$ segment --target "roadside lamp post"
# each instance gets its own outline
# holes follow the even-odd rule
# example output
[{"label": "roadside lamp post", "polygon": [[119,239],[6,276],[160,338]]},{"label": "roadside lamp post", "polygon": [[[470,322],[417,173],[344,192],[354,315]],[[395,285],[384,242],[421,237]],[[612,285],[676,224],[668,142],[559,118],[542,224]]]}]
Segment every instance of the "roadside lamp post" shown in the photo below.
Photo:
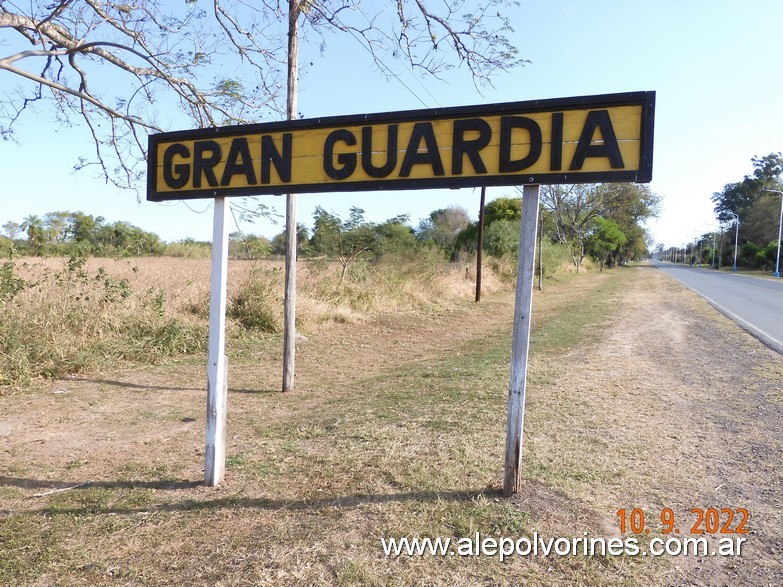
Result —
[{"label": "roadside lamp post", "polygon": [[734,254],[733,271],[736,272],[737,268],[737,261],[738,239],[739,217],[736,213],[728,212],[733,215],[735,219],[735,241]]},{"label": "roadside lamp post", "polygon": [[781,205],[779,225],[779,230],[777,250],[776,263],[776,268],[774,274],[775,279],[780,277],[779,268],[780,260],[781,238],[783,235],[783,192],[778,190],[762,189],[762,191],[780,194],[781,196]]}]

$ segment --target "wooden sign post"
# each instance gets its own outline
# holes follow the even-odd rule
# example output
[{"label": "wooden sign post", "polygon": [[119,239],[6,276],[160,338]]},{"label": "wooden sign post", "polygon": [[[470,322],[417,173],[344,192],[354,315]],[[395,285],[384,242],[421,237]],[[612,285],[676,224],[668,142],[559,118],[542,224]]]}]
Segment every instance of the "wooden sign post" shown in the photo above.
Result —
[{"label": "wooden sign post", "polygon": [[[225,356],[225,324],[227,257],[227,196],[500,186],[524,186],[509,398],[504,493],[509,496],[519,490],[522,438],[539,191],[542,183],[651,182],[655,92],[635,92],[620,94],[298,120],[163,133],[149,136],[148,200],[157,201],[215,197],[215,212],[211,287],[205,482],[216,486],[224,475],[227,392],[227,360]],[[287,353],[284,389],[293,387],[293,343]],[[293,207],[289,208],[289,242],[296,243]],[[286,289],[287,307],[294,308],[295,286]],[[286,338],[294,337],[294,327],[287,328]]]},{"label": "wooden sign post", "polygon": [[510,376],[503,493],[506,498],[519,490],[521,478],[520,474],[526,389],[526,380],[531,322],[534,272],[540,185],[524,186],[523,193],[518,265],[515,299],[515,309],[512,340],[511,375]]},{"label": "wooden sign post", "polygon": [[227,409],[227,358],[225,354],[225,333],[228,239],[228,198],[216,197],[214,203],[214,214],[210,303],[207,379],[208,383],[207,398],[205,461],[205,485],[216,486],[223,480],[225,469],[225,448]]}]

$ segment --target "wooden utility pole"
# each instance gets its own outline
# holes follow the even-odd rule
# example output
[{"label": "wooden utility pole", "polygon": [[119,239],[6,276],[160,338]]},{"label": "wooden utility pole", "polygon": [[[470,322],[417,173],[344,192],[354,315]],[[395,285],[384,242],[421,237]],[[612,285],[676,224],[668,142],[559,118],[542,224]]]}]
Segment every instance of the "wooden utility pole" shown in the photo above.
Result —
[{"label": "wooden utility pole", "polygon": [[509,388],[508,418],[507,427],[504,483],[503,492],[506,497],[518,492],[521,482],[521,453],[522,449],[527,370],[532,304],[532,297],[540,187],[539,185],[524,186],[523,195],[517,282],[516,286],[515,309],[512,343],[511,372]]},{"label": "wooden utility pole", "polygon": [[539,291],[542,291],[543,275],[543,260],[542,256],[543,244],[543,208],[539,207],[538,229],[539,233],[538,242],[538,287]]},{"label": "wooden utility pole", "polygon": [[476,283],[476,290],[475,301],[480,303],[481,291],[482,265],[483,238],[485,203],[485,197],[486,187],[482,186],[481,191],[478,231],[477,250]]},{"label": "wooden utility pole", "polygon": [[[296,320],[296,282],[298,237],[297,233],[296,210],[296,194],[288,194],[286,200],[286,242],[285,265],[284,320],[284,347],[282,392],[294,390],[295,368]],[[294,120],[297,116],[298,41],[298,22],[300,11],[299,0],[289,0],[288,63],[287,94],[287,120]]]}]

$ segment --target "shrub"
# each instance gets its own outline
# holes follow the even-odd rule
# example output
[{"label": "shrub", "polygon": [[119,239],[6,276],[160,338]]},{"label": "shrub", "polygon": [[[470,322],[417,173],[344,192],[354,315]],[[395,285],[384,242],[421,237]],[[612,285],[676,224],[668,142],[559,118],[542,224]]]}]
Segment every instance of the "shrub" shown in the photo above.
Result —
[{"label": "shrub", "polygon": [[191,239],[184,240],[166,245],[163,254],[169,256],[180,258],[196,259],[201,258],[205,259],[211,257],[211,243],[205,242],[195,241]]},{"label": "shrub", "polygon": [[765,248],[763,252],[765,259],[765,264],[769,267],[775,267],[777,262],[778,248],[778,240],[769,243]]},{"label": "shrub", "polygon": [[753,242],[748,242],[740,245],[740,258],[743,260],[744,264],[750,267],[759,267],[764,264],[766,255],[764,251],[760,246]]},{"label": "shrub", "polygon": [[26,281],[15,274],[15,266],[13,262],[9,261],[4,263],[0,268],[0,304],[12,299],[20,292],[24,290],[27,286]]},{"label": "shrub", "polygon": [[[534,275],[538,277],[539,267],[539,252],[541,256],[541,262],[544,278],[552,278],[555,274],[570,271],[573,265],[568,246],[549,241],[545,239],[540,251],[536,251]],[[517,276],[518,262],[518,251],[513,253],[507,253],[500,257],[489,257],[488,264],[491,270],[503,281],[509,284],[514,284]]]},{"label": "shrub", "polygon": [[227,315],[246,329],[260,332],[275,333],[280,329],[277,313],[282,303],[280,296],[275,292],[279,290],[278,277],[280,272],[275,269],[270,270],[252,270],[233,295],[229,299],[227,307]]},{"label": "shrub", "polygon": [[5,257],[10,257],[16,252],[14,242],[10,239],[4,236],[0,236],[0,256]]},{"label": "shrub", "polygon": [[[542,257],[543,273],[543,278],[551,278],[556,274],[572,268],[573,263],[568,246],[558,243],[553,243],[545,238],[541,250]],[[538,258],[536,261],[536,275],[538,271]]]},{"label": "shrub", "polygon": [[516,256],[518,253],[520,233],[520,220],[500,219],[492,223],[486,227],[483,240],[484,248],[487,254],[497,257],[502,257],[506,255]]}]

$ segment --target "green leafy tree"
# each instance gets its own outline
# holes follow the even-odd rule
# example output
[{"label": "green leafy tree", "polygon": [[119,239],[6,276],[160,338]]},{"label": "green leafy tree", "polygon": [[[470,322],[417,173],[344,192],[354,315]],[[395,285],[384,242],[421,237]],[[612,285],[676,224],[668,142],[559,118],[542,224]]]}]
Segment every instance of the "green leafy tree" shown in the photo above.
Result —
[{"label": "green leafy tree", "polygon": [[494,221],[485,228],[483,245],[486,252],[490,255],[500,258],[507,254],[517,254],[518,252],[520,233],[520,220],[502,218]]},{"label": "green leafy tree", "polygon": [[766,262],[766,252],[764,248],[753,242],[749,241],[741,245],[739,249],[739,255],[744,265],[753,268],[758,268],[763,266]]},{"label": "green leafy tree", "polygon": [[590,234],[596,219],[601,218],[613,221],[627,237],[625,247],[618,252],[618,262],[646,256],[648,236],[643,226],[644,221],[657,214],[660,200],[646,185],[624,183],[616,184],[593,184],[562,186],[545,186],[542,190],[542,201],[554,223],[554,228],[551,234],[554,240],[568,246],[577,272],[586,253],[586,239]]},{"label": "green leafy tree", "polygon": [[375,227],[376,239],[376,244],[374,248],[375,257],[377,258],[385,254],[404,255],[409,254],[415,251],[417,246],[413,228],[408,225],[409,219],[409,215],[402,215],[389,219]]},{"label": "green leafy tree", "polygon": [[328,256],[335,255],[340,247],[340,240],[343,227],[343,222],[338,216],[329,212],[320,206],[316,206],[313,216],[314,219],[312,236],[309,241],[308,250],[312,255],[324,255]]},{"label": "green leafy tree", "polygon": [[267,238],[257,235],[236,232],[229,235],[229,255],[234,258],[245,260],[252,260],[259,259],[271,254],[272,250],[271,242]]},{"label": "green leafy tree", "polygon": [[[516,223],[518,233],[521,219],[521,198],[499,197],[487,203],[484,208],[484,227],[485,231],[484,244],[486,248],[488,230],[495,222],[503,220],[511,221]],[[471,252],[475,251],[476,244],[478,240],[478,220],[461,230],[456,239],[455,250]],[[499,235],[505,229],[497,228],[495,233]],[[518,245],[518,234],[514,237]],[[489,238],[495,239],[495,235]]]},{"label": "green leafy tree", "polygon": [[422,243],[431,243],[442,249],[450,258],[455,254],[458,234],[471,224],[470,216],[464,208],[457,206],[450,206],[444,209],[432,211],[427,219],[421,221],[416,232],[416,239]]},{"label": "green leafy tree", "polygon": [[73,241],[93,251],[98,240],[98,236],[101,228],[105,223],[105,219],[100,216],[96,217],[80,212],[76,212],[72,214],[70,230]]},{"label": "green leafy tree", "polygon": [[493,200],[486,204],[484,210],[484,217],[485,227],[489,227],[495,222],[499,220],[507,220],[519,222],[521,219],[521,198],[501,197]]},{"label": "green leafy tree", "polygon": [[33,250],[34,254],[39,255],[43,253],[47,243],[47,236],[46,227],[43,219],[36,215],[29,215],[22,221],[21,229],[27,232],[28,241]]},{"label": "green leafy tree", "polygon": [[765,247],[764,252],[766,261],[766,265],[770,268],[776,267],[778,259],[777,260],[778,252],[778,239],[772,241]]},{"label": "green leafy tree", "polygon": [[[272,238],[271,245],[271,254],[284,256],[286,253],[286,231],[284,230]],[[307,245],[309,236],[308,228],[302,223],[297,223],[297,255],[299,255]]]},{"label": "green leafy tree", "polygon": [[602,271],[606,263],[617,257],[628,241],[628,238],[613,220],[598,217],[594,221],[594,229],[587,239],[586,246],[588,253],[592,255],[599,263],[600,267],[600,271]]},{"label": "green leafy tree", "polygon": [[621,230],[627,230],[635,225],[639,225],[650,218],[658,215],[660,207],[660,197],[653,193],[648,185],[631,183],[610,183],[597,186],[596,191],[601,203],[600,215],[615,222]]},{"label": "green leafy tree", "polygon": [[585,256],[585,239],[595,218],[599,217],[604,209],[602,195],[594,185],[581,184],[577,185],[558,185],[544,186],[541,192],[542,201],[554,222],[553,239],[558,242],[569,247],[573,263],[578,273]]},{"label": "green leafy tree", "polygon": [[646,228],[638,224],[634,224],[623,230],[627,240],[625,246],[620,248],[621,252],[613,261],[617,263],[621,263],[643,259],[649,256],[654,240],[651,236]]},{"label": "green leafy tree", "polygon": [[158,235],[143,230],[125,221],[120,221],[101,226],[97,238],[98,243],[97,252],[101,254],[108,254],[122,256],[136,256],[161,255],[165,250],[165,246]]},{"label": "green leafy tree", "polygon": [[781,195],[767,192],[759,192],[752,204],[745,209],[741,220],[740,238],[745,241],[750,241],[761,245],[777,239],[778,234],[779,216],[781,201]]},{"label": "green leafy tree", "polygon": [[314,212],[314,224],[313,235],[310,241],[310,249],[313,254],[320,254],[337,260],[341,266],[341,272],[340,281],[344,280],[349,268],[360,256],[370,253],[379,244],[374,224],[365,221],[364,210],[357,207],[351,207],[348,220],[342,221],[337,215],[330,213],[318,205]]},{"label": "green leafy tree", "polygon": [[70,237],[70,229],[72,221],[72,213],[63,211],[52,212],[46,213],[43,218],[48,241],[53,243],[62,244],[66,243]]},{"label": "green leafy tree", "polygon": [[[722,191],[714,193],[711,199],[715,205],[714,209],[720,222],[733,225],[735,213],[739,218],[740,225],[739,236],[739,245],[754,243],[754,253],[740,256],[739,261],[753,267],[763,267],[762,257],[766,256],[755,249],[765,249],[765,244],[777,238],[780,195],[771,193],[764,190],[783,190],[783,155],[779,153],[772,153],[763,157],[752,157],[753,172],[738,182],[725,185]],[[726,245],[732,245],[737,232],[729,230],[725,236]],[[722,262],[726,263],[733,246],[728,246],[723,252]]]},{"label": "green leafy tree", "polygon": [[714,193],[712,198],[719,221],[726,222],[733,220],[734,214],[738,215],[743,223],[751,210],[756,204],[760,197],[768,195],[763,189],[783,189],[781,182],[781,176],[783,172],[783,155],[779,153],[772,153],[760,158],[756,157],[752,158],[753,170],[752,174],[745,176],[742,181],[725,185],[722,191]]}]

